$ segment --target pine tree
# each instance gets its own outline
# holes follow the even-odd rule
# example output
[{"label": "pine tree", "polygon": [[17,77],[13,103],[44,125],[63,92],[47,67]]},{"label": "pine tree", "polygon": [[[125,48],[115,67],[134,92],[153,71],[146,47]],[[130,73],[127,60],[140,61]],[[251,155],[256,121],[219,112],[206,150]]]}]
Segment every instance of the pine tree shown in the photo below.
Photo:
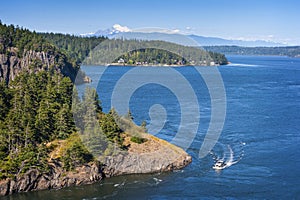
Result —
[{"label": "pine tree", "polygon": [[43,92],[43,97],[40,103],[39,108],[37,112],[35,123],[36,129],[36,139],[40,141],[52,139],[56,137],[57,135],[55,124],[55,116],[58,112],[59,114],[60,106],[60,105],[57,100],[59,96],[56,90],[56,86],[54,81],[49,78],[46,88],[46,92],[44,94]]},{"label": "pine tree", "polygon": [[79,131],[79,133],[83,133],[84,129],[84,123],[83,119],[84,113],[83,104],[80,99],[76,87],[73,88],[72,100],[72,104],[71,109],[73,116],[74,121],[76,126],[77,131]]},{"label": "pine tree", "polygon": [[5,119],[6,116],[10,108],[11,93],[10,95],[9,90],[6,85],[4,81],[3,81],[1,82],[0,83],[0,121]]},{"label": "pine tree", "polygon": [[48,99],[44,99],[46,100],[42,100],[39,106],[36,117],[36,124],[35,122],[36,132],[35,137],[36,141],[40,142],[45,140],[49,140],[51,137],[51,135],[54,135],[53,132],[55,128],[54,123],[54,117],[53,119],[54,114],[53,109],[52,111],[50,103]]},{"label": "pine tree", "polygon": [[65,139],[75,130],[73,117],[70,109],[68,104],[63,104],[62,107],[55,117],[55,128],[56,128],[55,132],[57,133],[57,137],[61,139]]}]

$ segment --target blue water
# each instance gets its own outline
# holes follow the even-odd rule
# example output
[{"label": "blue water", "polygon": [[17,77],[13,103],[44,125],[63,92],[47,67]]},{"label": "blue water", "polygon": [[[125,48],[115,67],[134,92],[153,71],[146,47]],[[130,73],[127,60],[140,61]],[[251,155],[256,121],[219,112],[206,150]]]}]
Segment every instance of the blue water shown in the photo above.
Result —
[{"label": "blue water", "polygon": [[[300,193],[300,93],[300,59],[283,57],[251,56],[228,56],[231,65],[218,67],[223,79],[226,92],[227,102],[226,117],[222,133],[213,150],[215,156],[209,155],[202,159],[198,157],[199,149],[208,128],[211,114],[211,103],[209,93],[203,80],[194,67],[183,67],[174,69],[188,80],[196,94],[200,107],[200,121],[197,134],[187,152],[193,156],[193,162],[185,168],[174,172],[114,177],[92,185],[68,188],[56,191],[41,191],[9,196],[5,199],[144,199],[254,199],[300,199]],[[144,120],[150,124],[149,109],[153,104],[160,104],[165,107],[167,117],[163,129],[156,135],[171,142],[175,135],[181,116],[180,107],[177,97],[168,88],[152,83],[139,88],[131,97],[130,106],[135,122],[139,124]],[[82,67],[94,81],[91,85],[97,87],[104,111],[108,111],[111,105],[110,101],[113,89],[119,79],[126,73],[130,71],[133,67],[116,67],[108,68],[105,72],[99,67]],[[239,162],[219,172],[212,169],[214,156],[221,158],[228,159],[229,148],[233,149],[234,159]],[[157,68],[149,68],[149,70],[157,70]],[[101,81],[96,80],[102,75]],[[193,102],[189,106],[194,107]]]}]

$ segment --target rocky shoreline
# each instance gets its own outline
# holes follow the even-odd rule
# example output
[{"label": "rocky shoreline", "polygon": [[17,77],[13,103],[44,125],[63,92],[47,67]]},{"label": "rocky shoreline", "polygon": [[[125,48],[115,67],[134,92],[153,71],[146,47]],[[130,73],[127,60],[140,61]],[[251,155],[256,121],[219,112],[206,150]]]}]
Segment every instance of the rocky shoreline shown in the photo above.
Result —
[{"label": "rocky shoreline", "polygon": [[75,168],[75,170],[66,172],[59,161],[53,160],[49,163],[50,169],[49,173],[42,173],[36,169],[32,169],[28,171],[23,175],[19,175],[14,178],[10,178],[0,181],[0,196],[10,195],[15,193],[32,191],[50,189],[58,189],[66,187],[90,184],[102,180],[103,178],[127,174],[152,173],[157,172],[170,171],[183,168],[184,167],[191,163],[192,159],[185,151],[178,147],[151,135],[147,136],[148,141],[142,144],[137,148],[133,147],[127,152],[121,153],[115,156],[107,157],[102,165],[95,162],[89,163]]},{"label": "rocky shoreline", "polygon": [[105,164],[103,171],[106,177],[116,176],[117,175],[134,174],[151,173],[169,171],[175,170],[183,168],[189,164],[192,160],[191,156],[187,154],[184,150],[163,140],[148,134],[145,134],[143,137],[147,139],[147,142],[140,144],[131,144],[131,148],[127,152],[121,153],[115,156],[107,157],[104,162]]},{"label": "rocky shoreline", "polygon": [[42,173],[36,169],[32,169],[28,171],[24,174],[20,176],[18,176],[13,179],[9,178],[5,180],[0,181],[0,196],[3,196],[21,192],[25,192],[32,191],[48,189],[58,189],[66,187],[79,185],[90,184],[103,179],[103,175],[101,167],[95,163],[91,163],[78,167],[72,172],[66,172],[62,167],[59,162],[53,162],[49,163],[50,167],[50,173]]}]

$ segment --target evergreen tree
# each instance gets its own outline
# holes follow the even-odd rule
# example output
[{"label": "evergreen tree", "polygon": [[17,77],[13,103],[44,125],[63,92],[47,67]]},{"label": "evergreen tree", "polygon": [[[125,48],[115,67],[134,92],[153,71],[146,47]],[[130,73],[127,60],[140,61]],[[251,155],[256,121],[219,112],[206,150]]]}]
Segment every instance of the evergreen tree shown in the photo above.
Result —
[{"label": "evergreen tree", "polygon": [[42,141],[49,140],[53,134],[54,128],[55,130],[54,120],[54,116],[56,109],[52,109],[52,107],[53,107],[48,99],[43,99],[40,104],[39,107],[36,117],[36,124],[35,122],[36,132],[35,139],[40,142]]},{"label": "evergreen tree", "polygon": [[66,104],[63,104],[61,109],[60,110],[55,116],[55,126],[56,130],[55,131],[57,135],[57,137],[61,139],[66,139],[74,130],[75,132],[74,122],[72,114],[68,104],[64,103]]},{"label": "evergreen tree", "polygon": [[9,90],[10,89],[8,89],[6,84],[4,82],[0,82],[0,121],[5,119],[6,116],[10,108],[11,93],[10,95]]},{"label": "evergreen tree", "polygon": [[109,112],[110,113],[101,116],[100,121],[100,125],[102,130],[109,141],[119,143],[117,144],[122,145],[123,139],[121,136],[122,131],[117,123],[115,119],[118,118],[116,111],[112,108]]}]

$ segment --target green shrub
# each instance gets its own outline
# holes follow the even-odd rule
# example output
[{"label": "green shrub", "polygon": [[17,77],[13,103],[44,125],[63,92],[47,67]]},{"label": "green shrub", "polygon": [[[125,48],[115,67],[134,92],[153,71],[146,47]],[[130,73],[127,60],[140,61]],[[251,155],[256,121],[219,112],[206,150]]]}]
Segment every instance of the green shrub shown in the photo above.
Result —
[{"label": "green shrub", "polygon": [[63,150],[61,159],[63,163],[63,167],[68,171],[73,170],[75,167],[88,162],[93,161],[93,156],[86,148],[82,142],[78,134],[76,133],[74,133],[70,135],[65,144],[65,146]]},{"label": "green shrub", "polygon": [[130,140],[135,143],[141,144],[147,141],[147,139],[146,138],[136,137],[138,136],[133,136]]}]

